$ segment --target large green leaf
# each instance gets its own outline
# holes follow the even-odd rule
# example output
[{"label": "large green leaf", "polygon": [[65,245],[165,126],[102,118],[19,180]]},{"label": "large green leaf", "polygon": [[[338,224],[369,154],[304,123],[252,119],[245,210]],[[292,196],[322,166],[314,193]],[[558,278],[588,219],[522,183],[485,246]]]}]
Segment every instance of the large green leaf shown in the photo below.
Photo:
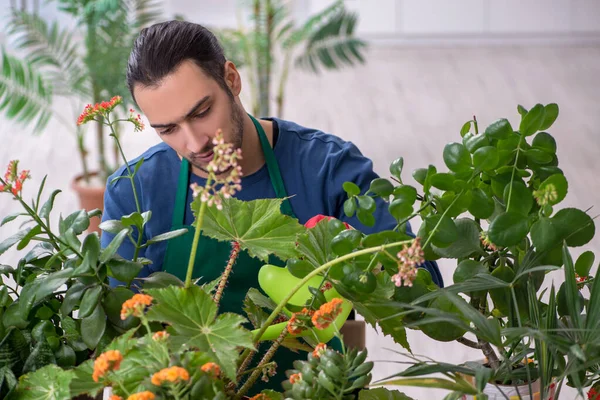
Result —
[{"label": "large green leaf", "polygon": [[459,143],[450,143],[445,146],[443,153],[443,158],[446,165],[451,171],[456,172],[461,172],[469,169],[472,165],[471,155],[468,151],[465,146]]},{"label": "large green leaf", "polygon": [[527,216],[532,207],[534,202],[531,192],[522,181],[518,180],[506,186],[503,196],[507,204],[507,211],[509,211],[522,214],[523,216]]},{"label": "large green leaf", "polygon": [[24,317],[26,316],[34,305],[44,300],[48,296],[55,292],[59,288],[66,283],[73,273],[72,269],[65,269],[50,274],[46,276],[39,277],[34,281],[25,285],[20,296],[20,310]]},{"label": "large green leaf", "polygon": [[472,189],[471,201],[468,207],[468,211],[475,217],[481,219],[486,219],[493,215],[494,209],[494,202],[490,195],[486,193],[486,192],[479,188]]},{"label": "large green leaf", "polygon": [[38,226],[26,228],[9,237],[0,243],[0,255],[1,255],[14,245],[24,239],[29,233],[31,231],[35,228],[39,228]]},{"label": "large green leaf", "polygon": [[558,230],[554,225],[553,221],[549,218],[542,217],[535,223],[533,225],[531,229],[531,236],[532,242],[538,251],[543,252],[550,249],[552,247],[557,244],[558,240],[560,239]]},{"label": "large green leaf", "polygon": [[320,27],[308,38],[306,46],[304,50],[296,59],[295,64],[302,68],[311,70],[316,73],[319,72],[319,66],[329,69],[338,69],[344,65],[351,66],[359,63],[363,64],[365,59],[363,51],[367,45],[364,41],[356,37],[354,33],[357,21],[357,14],[341,11],[328,20],[325,24]]},{"label": "large green leaf", "polygon": [[396,390],[392,391],[385,388],[373,388],[366,390],[361,390],[358,395],[358,400],[413,400],[412,398],[403,393]]},{"label": "large green leaf", "polygon": [[35,371],[47,365],[52,364],[56,364],[56,360],[54,354],[49,345],[47,341],[43,340],[44,341],[39,341],[33,349],[26,361],[23,368],[23,373],[27,373]]},{"label": "large green leaf", "polygon": [[506,139],[513,134],[513,130],[510,123],[507,119],[499,119],[494,122],[487,127],[485,131],[485,135],[493,139]]},{"label": "large green leaf", "polygon": [[575,208],[565,208],[557,212],[552,218],[552,220],[555,226],[559,231],[561,240],[565,239],[568,246],[573,247],[583,246],[593,238],[595,233],[595,225],[593,220],[587,213]]},{"label": "large green leaf", "polygon": [[441,256],[447,258],[463,258],[475,253],[481,252],[479,233],[478,227],[473,220],[465,218],[455,220],[455,224],[457,229],[457,238],[449,247],[440,247],[432,246],[434,251]]},{"label": "large green leaf", "polygon": [[17,395],[19,399],[28,400],[62,400],[71,398],[71,395],[69,386],[74,376],[74,371],[66,371],[55,365],[49,365],[23,377],[19,382],[17,390]]},{"label": "large green leaf", "polygon": [[[205,235],[223,241],[238,242],[241,248],[248,251],[251,256],[267,261],[271,253],[281,258],[285,259],[297,256],[295,246],[296,236],[304,230],[303,226],[299,224],[297,220],[285,215],[280,212],[281,199],[261,199],[247,202],[231,198],[223,200],[223,208],[220,212],[214,207],[207,207],[202,228]],[[201,202],[199,196],[192,204],[192,208],[197,216]]]},{"label": "large green leaf", "polygon": [[98,303],[92,314],[81,321],[81,331],[82,339],[87,346],[91,350],[95,349],[103,335],[106,328],[106,316],[101,303]]},{"label": "large green leaf", "polygon": [[520,124],[520,130],[521,134],[525,136],[529,136],[535,133],[542,128],[545,120],[545,110],[544,106],[540,104],[536,104],[532,109],[527,112],[523,117]]},{"label": "large green leaf", "polygon": [[559,106],[555,103],[549,103],[544,108],[545,113],[544,114],[544,120],[542,124],[539,128],[539,130],[545,130],[551,127],[557,118],[559,114]]},{"label": "large green leaf", "polygon": [[24,61],[19,60],[2,50],[2,74],[0,74],[0,111],[4,111],[6,116],[10,119],[14,119],[26,124],[36,121],[34,129],[33,127],[34,132],[39,132],[45,127],[52,116],[52,109],[51,105],[52,93],[52,86],[43,76],[30,65]]},{"label": "large green leaf", "polygon": [[433,235],[432,243],[441,247],[452,243],[458,239],[458,230],[454,221],[449,216],[443,216],[439,214],[427,216],[425,222],[426,228],[428,233]]},{"label": "large green leaf", "polygon": [[505,247],[516,245],[524,238],[525,238],[529,230],[528,221],[520,214],[513,211],[501,214],[491,223],[488,233],[490,239],[494,244]]},{"label": "large green leaf", "polygon": [[10,328],[0,343],[0,367],[8,367],[15,371],[21,372],[24,364],[30,354],[30,343],[19,329],[15,328]]},{"label": "large green leaf", "polygon": [[217,306],[209,295],[203,290],[195,285],[188,288],[169,287],[162,289],[152,289],[147,292],[155,299],[156,304],[151,307],[147,314],[150,320],[170,324],[176,334],[171,337],[174,343],[189,345],[207,353],[212,356],[230,379],[236,380],[236,361],[238,357],[237,347],[243,347],[253,349],[252,336],[251,332],[241,327],[246,320],[241,316],[230,313],[221,314],[217,317]]}]

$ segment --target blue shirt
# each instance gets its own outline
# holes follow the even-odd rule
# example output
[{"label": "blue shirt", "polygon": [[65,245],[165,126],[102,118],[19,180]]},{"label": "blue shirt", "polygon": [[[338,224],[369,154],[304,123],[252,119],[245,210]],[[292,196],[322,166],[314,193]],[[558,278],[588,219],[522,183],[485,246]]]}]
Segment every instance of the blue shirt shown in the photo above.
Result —
[{"label": "blue shirt", "polygon": [[[283,181],[295,215],[301,224],[317,214],[332,216],[348,223],[365,234],[394,229],[397,223],[388,211],[387,204],[381,199],[377,199],[377,209],[374,215],[376,222],[373,227],[364,226],[356,217],[347,218],[343,210],[343,204],[347,197],[342,185],[348,180],[358,185],[363,193],[367,191],[372,180],[379,177],[374,171],[372,161],[364,156],[355,145],[336,136],[280,119],[273,119],[275,132],[279,132],[273,149],[280,168]],[[152,147],[129,163],[133,167],[141,157],[145,161],[134,178],[142,212],[151,209],[152,215],[144,233],[143,241],[171,230],[180,166],[181,162],[176,152],[163,142]],[[103,221],[117,219],[136,211],[134,196],[129,179],[120,179],[110,184],[115,177],[128,175],[124,165],[108,179],[104,202]],[[235,195],[238,199],[248,201],[260,198],[276,198],[265,163],[260,170],[242,179],[242,190]],[[139,277],[144,277],[161,270],[168,242],[158,242],[141,251],[139,255],[153,261],[140,272]],[[443,287],[443,280],[436,263],[427,261],[424,266],[430,272],[435,283]],[[119,255],[127,259],[133,259],[134,245],[126,239],[118,251]],[[103,231],[100,242],[104,249],[115,235]],[[192,225],[193,215],[188,206],[185,216],[185,225]],[[189,180],[203,186],[206,180],[193,174]],[[192,192],[189,188],[187,205],[192,202]],[[408,234],[414,237],[411,228],[407,225]],[[111,285],[119,284],[112,279]]]}]

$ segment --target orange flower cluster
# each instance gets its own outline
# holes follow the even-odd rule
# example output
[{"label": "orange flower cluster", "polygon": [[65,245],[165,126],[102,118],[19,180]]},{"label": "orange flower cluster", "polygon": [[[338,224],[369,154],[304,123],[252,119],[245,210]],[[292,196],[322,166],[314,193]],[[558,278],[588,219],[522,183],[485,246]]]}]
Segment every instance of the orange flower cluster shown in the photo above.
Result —
[{"label": "orange flower cluster", "polygon": [[293,335],[297,335],[301,333],[305,329],[309,326],[307,323],[310,317],[314,314],[314,310],[308,310],[307,308],[303,308],[303,310],[298,313],[294,313],[288,322],[287,327],[288,332]]},{"label": "orange flower cluster", "polygon": [[13,196],[18,196],[22,190],[23,182],[27,179],[31,178],[28,170],[24,170],[18,173],[18,160],[13,160],[9,162],[4,178],[5,184],[0,183],[0,192],[12,192]]},{"label": "orange flower cluster", "polygon": [[270,396],[269,398],[267,395],[260,393],[250,398],[250,400],[270,400]]},{"label": "orange flower cluster", "polygon": [[334,298],[329,302],[324,304],[313,314],[312,318],[312,322],[314,326],[318,329],[326,329],[335,319],[342,311],[342,307],[343,301],[339,298]]},{"label": "orange flower cluster", "polygon": [[301,381],[302,381],[302,374],[300,373],[294,373],[296,374],[292,374],[289,378],[290,383],[293,384],[297,383]]},{"label": "orange flower cluster", "polygon": [[142,121],[140,113],[136,115],[136,113],[134,109],[130,109],[130,115],[128,119],[128,121],[133,123],[135,127],[134,132],[138,132],[143,131],[145,127],[143,122]]},{"label": "orange flower cluster", "polygon": [[314,349],[314,350],[312,353],[313,357],[318,358],[326,352],[327,348],[326,344],[322,343],[319,343]]},{"label": "orange flower cluster", "polygon": [[221,369],[220,368],[217,364],[212,362],[205,363],[207,364],[202,365],[201,370],[206,373],[213,376],[218,378],[219,377],[221,373]]},{"label": "orange flower cluster", "polygon": [[152,376],[151,381],[152,385],[160,386],[164,383],[168,382],[171,383],[176,383],[182,381],[186,381],[190,379],[189,374],[187,370],[181,367],[175,366],[163,369]]},{"label": "orange flower cluster", "polygon": [[169,334],[165,331],[160,331],[155,333],[154,333],[153,337],[152,335],[153,340],[158,341],[164,340],[168,338],[169,336]]},{"label": "orange flower cluster", "polygon": [[143,294],[136,294],[130,299],[129,299],[123,303],[121,313],[121,319],[124,320],[131,315],[137,317],[141,316],[145,307],[151,305],[153,299],[151,296]]},{"label": "orange flower cluster", "polygon": [[108,399],[111,400],[123,400],[123,398],[117,395],[110,395],[112,396]]},{"label": "orange flower cluster", "polygon": [[141,392],[130,395],[127,400],[154,400],[155,396],[152,392],[148,391],[143,391],[145,392]]},{"label": "orange flower cluster", "polygon": [[81,125],[93,120],[98,116],[102,116],[113,110],[117,105],[122,103],[122,96],[115,96],[109,101],[104,101],[100,103],[96,103],[93,107],[91,104],[87,104],[83,111],[77,120],[77,125]]},{"label": "orange flower cluster", "polygon": [[117,350],[109,350],[102,354],[95,360],[94,364],[93,379],[95,382],[99,382],[99,379],[103,377],[106,373],[112,370],[118,370],[123,359],[121,353]]}]

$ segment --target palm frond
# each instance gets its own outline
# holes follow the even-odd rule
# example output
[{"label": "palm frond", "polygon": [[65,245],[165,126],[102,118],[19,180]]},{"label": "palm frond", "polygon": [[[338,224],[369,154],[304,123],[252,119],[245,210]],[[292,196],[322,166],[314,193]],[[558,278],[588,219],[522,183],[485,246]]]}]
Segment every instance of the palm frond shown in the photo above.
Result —
[{"label": "palm frond", "polygon": [[129,35],[132,36],[137,35],[138,31],[160,20],[163,14],[163,10],[160,2],[156,0],[127,0],[123,2],[129,21],[130,30],[133,35]]},{"label": "palm frond", "polygon": [[295,46],[314,35],[315,31],[318,31],[322,27],[327,25],[334,19],[344,12],[344,5],[342,0],[337,0],[331,5],[320,12],[310,17],[304,24],[304,25],[297,30],[292,32],[289,37],[284,40],[283,44],[284,48],[291,48]]},{"label": "palm frond", "polygon": [[14,38],[16,47],[25,52],[25,57],[32,67],[46,75],[49,81],[53,82],[58,95],[74,94],[88,96],[90,92],[88,76],[81,54],[81,49],[75,44],[74,33],[67,29],[61,29],[58,23],[54,22],[50,25],[37,15],[21,12],[14,12],[8,26],[8,34]]},{"label": "palm frond", "polygon": [[297,57],[295,61],[296,65],[302,68],[318,73],[320,65],[326,69],[338,69],[344,65],[354,65],[357,63],[364,63],[364,57],[362,50],[367,46],[365,42],[354,36],[354,32],[357,20],[357,15],[353,13],[343,12],[339,13],[326,24],[320,27],[310,36],[303,54]]},{"label": "palm frond", "polygon": [[245,54],[245,49],[249,44],[249,37],[240,31],[233,29],[211,29],[217,38],[222,47],[223,47],[226,58],[234,63],[237,67],[241,67],[247,64]]},{"label": "palm frond", "polygon": [[8,54],[2,48],[2,73],[0,76],[0,111],[5,112],[8,119],[16,119],[25,124],[35,121],[34,131],[39,132],[45,127],[52,116],[51,100],[52,98],[52,87],[31,65]]}]

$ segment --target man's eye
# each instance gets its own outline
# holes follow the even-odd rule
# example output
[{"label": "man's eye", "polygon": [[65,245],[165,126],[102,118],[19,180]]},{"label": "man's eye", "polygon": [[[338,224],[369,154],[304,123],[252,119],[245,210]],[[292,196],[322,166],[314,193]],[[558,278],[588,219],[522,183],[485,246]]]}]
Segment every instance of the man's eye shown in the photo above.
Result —
[{"label": "man's eye", "polygon": [[207,109],[201,112],[194,115],[193,118],[197,119],[206,116],[210,110],[210,107],[207,108]]},{"label": "man's eye", "polygon": [[170,128],[168,128],[162,131],[160,131],[160,134],[163,135],[167,135],[173,132],[174,128],[172,127]]}]

